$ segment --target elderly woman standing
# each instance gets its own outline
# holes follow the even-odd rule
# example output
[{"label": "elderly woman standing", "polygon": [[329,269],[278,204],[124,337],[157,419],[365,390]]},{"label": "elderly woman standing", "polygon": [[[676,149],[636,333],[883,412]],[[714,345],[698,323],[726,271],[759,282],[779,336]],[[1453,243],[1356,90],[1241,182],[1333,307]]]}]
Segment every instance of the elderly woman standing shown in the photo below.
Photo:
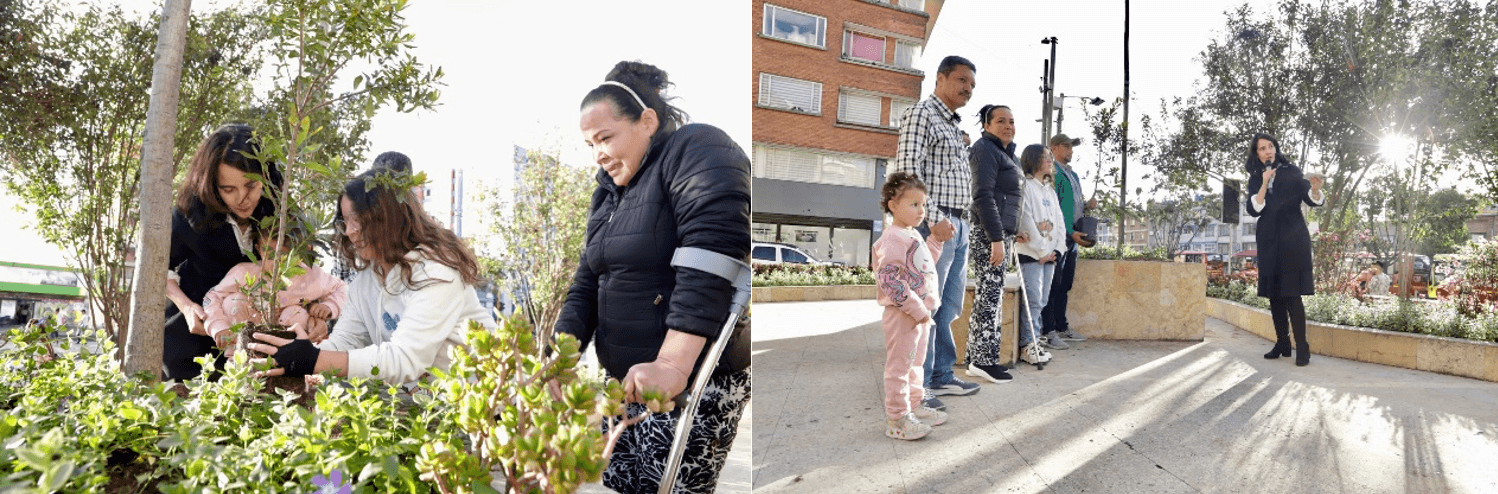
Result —
[{"label": "elderly woman standing", "polygon": [[[664,71],[640,62],[621,62],[581,102],[580,129],[600,168],[589,212],[584,251],[555,331],[577,336],[584,346],[595,342],[597,354],[609,377],[620,379],[631,402],[627,411],[632,415],[644,412],[640,392],[653,389],[675,397],[704,369],[701,355],[726,322],[734,289],[729,281],[696,269],[670,266],[673,253],[678,247],[697,247],[738,259],[747,259],[750,248],[750,164],[744,152],[720,129],[702,124],[684,125],[685,115],[661,95],[670,84]],[[712,492],[724,464],[749,395],[749,330],[741,323],[714,370],[694,420],[674,492]],[[604,485],[623,493],[655,493],[664,475],[678,475],[663,471],[679,412],[653,415],[624,431],[603,477]]]},{"label": "elderly woman standing", "polygon": [[1257,239],[1259,250],[1259,295],[1270,300],[1272,317],[1276,332],[1276,345],[1263,357],[1270,359],[1289,356],[1291,348],[1289,337],[1292,326],[1294,331],[1297,367],[1308,365],[1310,352],[1306,336],[1305,313],[1302,296],[1314,294],[1314,283],[1310,233],[1300,206],[1303,202],[1312,206],[1319,206],[1323,198],[1321,190],[1324,181],[1318,176],[1305,179],[1301,170],[1281,154],[1277,140],[1265,134],[1256,134],[1251,142],[1246,162],[1249,179],[1248,190],[1257,192],[1248,199],[1247,213],[1258,218]]}]

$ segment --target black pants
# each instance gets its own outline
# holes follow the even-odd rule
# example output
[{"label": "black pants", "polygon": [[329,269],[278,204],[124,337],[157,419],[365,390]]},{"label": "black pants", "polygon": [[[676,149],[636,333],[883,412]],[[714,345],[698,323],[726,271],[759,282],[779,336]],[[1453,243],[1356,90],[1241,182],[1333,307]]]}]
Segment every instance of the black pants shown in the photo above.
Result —
[{"label": "black pants", "polygon": [[162,345],[163,371],[167,380],[186,381],[197,377],[202,371],[201,365],[194,361],[196,357],[207,354],[214,357],[217,369],[223,369],[226,360],[210,336],[191,334],[184,316],[179,312],[174,304],[168,303],[165,329],[162,336]]},{"label": "black pants", "polygon": [[1068,299],[1068,292],[1072,288],[1077,260],[1077,251],[1073,242],[1069,238],[1066,243],[1067,251],[1063,255],[1059,256],[1047,302],[1042,312],[1042,333],[1047,334],[1058,331],[1064,332],[1070,329],[1066,314]]},{"label": "black pants", "polygon": [[1291,296],[1289,297],[1276,297],[1270,298],[1270,306],[1273,323],[1276,331],[1276,349],[1288,350],[1290,346],[1290,332],[1293,327],[1295,348],[1303,352],[1309,352],[1306,334],[1306,319],[1302,296]]}]

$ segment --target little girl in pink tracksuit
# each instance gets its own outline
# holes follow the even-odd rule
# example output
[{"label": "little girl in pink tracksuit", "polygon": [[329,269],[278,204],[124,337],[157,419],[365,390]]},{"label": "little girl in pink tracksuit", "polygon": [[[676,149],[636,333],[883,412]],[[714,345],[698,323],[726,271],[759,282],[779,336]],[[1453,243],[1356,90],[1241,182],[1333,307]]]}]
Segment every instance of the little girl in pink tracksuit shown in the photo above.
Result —
[{"label": "little girl in pink tracksuit", "polygon": [[920,180],[908,173],[898,172],[889,176],[881,191],[881,208],[894,219],[874,244],[873,253],[879,304],[885,307],[883,318],[887,354],[884,374],[886,425],[886,435],[895,439],[914,440],[929,435],[933,425],[941,425],[947,419],[944,412],[921,406],[924,396],[922,369],[933,317],[940,303],[935,262],[940,255],[942,242],[923,238],[915,228],[925,217],[926,187]]},{"label": "little girl in pink tracksuit", "polygon": [[[320,326],[316,332],[308,324],[325,325],[327,320],[338,318],[347,300],[347,284],[318,267],[302,264],[304,273],[291,278],[288,286],[277,294],[276,312],[279,324],[289,329],[293,324],[300,324],[317,335],[313,342],[326,338],[325,326]],[[245,262],[237,265],[228,272],[222,281],[205,295],[203,305],[206,315],[204,326],[207,333],[222,347],[226,347],[235,337],[232,333],[218,334],[228,331],[236,323],[264,323],[261,316],[252,306],[251,299],[243,294],[240,288],[249,276],[262,277],[273,268],[270,257],[263,254],[261,262]],[[269,255],[268,248],[262,248]]]}]

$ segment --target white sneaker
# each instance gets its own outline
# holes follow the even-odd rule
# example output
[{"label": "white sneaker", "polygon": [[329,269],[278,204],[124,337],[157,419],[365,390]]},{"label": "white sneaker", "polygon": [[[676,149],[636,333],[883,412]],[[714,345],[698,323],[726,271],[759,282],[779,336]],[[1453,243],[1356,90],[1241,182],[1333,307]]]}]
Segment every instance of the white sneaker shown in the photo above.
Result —
[{"label": "white sneaker", "polygon": [[934,426],[941,426],[947,421],[948,413],[923,406],[913,411],[913,415],[922,422]]},{"label": "white sneaker", "polygon": [[1049,362],[1052,358],[1050,354],[1037,343],[1032,342],[1021,350],[1020,359],[1026,363],[1035,364],[1039,364]]},{"label": "white sneaker", "polygon": [[920,439],[929,434],[932,430],[932,426],[923,423],[912,414],[908,413],[898,419],[887,419],[886,436],[897,439],[910,441]]}]

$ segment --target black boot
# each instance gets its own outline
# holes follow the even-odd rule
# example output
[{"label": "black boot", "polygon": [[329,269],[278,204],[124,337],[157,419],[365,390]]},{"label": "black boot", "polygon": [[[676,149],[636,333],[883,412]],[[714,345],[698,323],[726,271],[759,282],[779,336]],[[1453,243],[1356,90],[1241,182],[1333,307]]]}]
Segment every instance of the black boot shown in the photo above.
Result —
[{"label": "black boot", "polygon": [[[1295,366],[1305,366],[1309,364],[1310,351],[1306,348],[1302,347],[1296,349],[1296,359]],[[1288,356],[1288,351],[1285,355]]]},{"label": "black boot", "polygon": [[1282,357],[1289,357],[1291,354],[1291,349],[1290,344],[1286,341],[1282,340],[1277,342],[1270,352],[1264,354],[1264,359],[1276,359]]}]

